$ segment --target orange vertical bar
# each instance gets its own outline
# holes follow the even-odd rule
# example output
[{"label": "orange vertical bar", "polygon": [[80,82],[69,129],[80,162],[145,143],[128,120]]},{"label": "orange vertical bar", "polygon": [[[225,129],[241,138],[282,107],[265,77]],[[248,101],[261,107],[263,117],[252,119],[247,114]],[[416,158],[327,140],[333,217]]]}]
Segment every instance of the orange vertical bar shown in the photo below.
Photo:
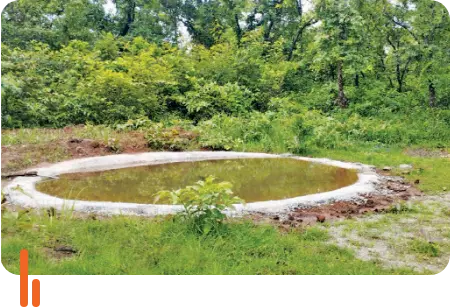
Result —
[{"label": "orange vertical bar", "polygon": [[24,249],[20,251],[20,304],[22,307],[26,307],[28,304],[28,251]]},{"label": "orange vertical bar", "polygon": [[41,306],[40,305],[40,282],[38,279],[34,279],[32,282],[32,305],[35,307]]}]

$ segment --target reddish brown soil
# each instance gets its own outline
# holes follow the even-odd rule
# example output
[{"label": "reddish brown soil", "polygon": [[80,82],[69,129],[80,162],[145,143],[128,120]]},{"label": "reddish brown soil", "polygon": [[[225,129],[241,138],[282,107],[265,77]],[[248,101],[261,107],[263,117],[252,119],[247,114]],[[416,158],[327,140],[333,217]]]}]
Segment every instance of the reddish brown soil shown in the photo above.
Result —
[{"label": "reddish brown soil", "polygon": [[[272,216],[271,219],[282,228],[287,229],[304,225],[310,225],[327,221],[339,220],[363,215],[372,212],[378,213],[387,211],[391,209],[394,203],[404,200],[407,200],[414,196],[419,196],[423,194],[412,185],[406,183],[399,178],[392,177],[382,184],[379,191],[371,194],[362,195],[362,200],[356,201],[338,201],[328,205],[306,208],[299,208],[282,217],[280,216]],[[257,221],[265,218],[262,216],[254,216]]]}]

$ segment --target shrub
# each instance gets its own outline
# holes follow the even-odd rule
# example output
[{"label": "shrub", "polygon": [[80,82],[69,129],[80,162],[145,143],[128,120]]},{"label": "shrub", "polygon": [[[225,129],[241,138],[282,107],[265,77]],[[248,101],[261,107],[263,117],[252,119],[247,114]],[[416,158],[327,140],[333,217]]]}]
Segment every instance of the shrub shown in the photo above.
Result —
[{"label": "shrub", "polygon": [[186,98],[184,104],[188,110],[188,114],[195,120],[206,119],[211,118],[214,114],[223,113],[230,115],[246,114],[251,108],[252,100],[252,93],[248,90],[236,84],[228,83],[222,86],[214,82],[202,84],[203,80],[200,83],[195,85],[193,90],[188,92],[185,94]]},{"label": "shrub", "polygon": [[195,141],[197,138],[197,134],[191,131],[187,131],[180,127],[174,126],[170,127],[166,127],[163,123],[156,123],[148,127],[146,137],[149,147],[158,150],[163,150],[180,151],[188,149]]},{"label": "shrub", "polygon": [[145,117],[141,117],[134,119],[130,119],[126,122],[122,124],[117,124],[115,128],[120,131],[129,131],[138,130],[147,127],[151,126],[152,122],[152,121]]},{"label": "shrub", "polygon": [[238,119],[233,117],[229,117],[222,114],[214,116],[211,120],[204,121],[198,124],[199,138],[199,143],[201,147],[205,149],[216,150],[230,150],[237,146],[236,145],[242,141],[236,137],[236,130],[240,123]]},{"label": "shrub", "polygon": [[216,183],[214,177],[209,176],[203,181],[199,181],[195,184],[178,190],[170,191],[159,191],[156,198],[166,200],[175,205],[183,205],[185,210],[179,214],[179,217],[186,221],[194,232],[202,235],[206,235],[210,233],[218,233],[222,228],[226,216],[222,211],[230,208],[235,204],[244,202],[241,199],[233,195],[232,189],[232,184],[228,182],[224,182]]}]

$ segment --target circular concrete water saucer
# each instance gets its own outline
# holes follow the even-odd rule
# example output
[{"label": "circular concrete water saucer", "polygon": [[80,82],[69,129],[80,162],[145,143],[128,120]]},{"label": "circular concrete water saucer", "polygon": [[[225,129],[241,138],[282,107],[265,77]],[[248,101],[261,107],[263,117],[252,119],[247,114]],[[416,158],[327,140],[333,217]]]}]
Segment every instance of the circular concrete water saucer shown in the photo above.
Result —
[{"label": "circular concrete water saucer", "polygon": [[37,169],[37,177],[17,177],[4,190],[6,198],[10,203],[22,206],[35,208],[44,207],[53,207],[60,210],[64,208],[82,212],[105,214],[121,214],[150,216],[171,214],[184,210],[182,205],[164,205],[95,201],[90,201],[63,199],[45,194],[36,190],[35,185],[41,180],[67,173],[91,172],[140,166],[178,162],[200,161],[224,159],[269,158],[288,158],[333,166],[346,169],[353,169],[357,171],[358,179],[354,184],[332,191],[279,200],[274,200],[235,205],[233,210],[227,210],[227,215],[238,215],[255,212],[279,214],[296,208],[316,206],[340,200],[352,200],[360,198],[362,194],[373,192],[380,180],[373,167],[357,163],[349,163],[325,159],[300,157],[291,155],[278,155],[259,153],[221,152],[153,152],[138,154],[128,154],[94,157],[67,161],[55,164],[49,167]]}]

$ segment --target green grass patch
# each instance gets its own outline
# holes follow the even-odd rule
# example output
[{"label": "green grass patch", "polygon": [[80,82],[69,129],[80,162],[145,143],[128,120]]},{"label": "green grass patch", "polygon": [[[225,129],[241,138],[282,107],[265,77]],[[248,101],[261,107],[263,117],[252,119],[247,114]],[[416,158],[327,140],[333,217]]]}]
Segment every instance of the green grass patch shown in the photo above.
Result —
[{"label": "green grass patch", "polygon": [[425,257],[438,257],[441,253],[440,249],[438,245],[432,242],[429,242],[422,239],[413,239],[409,244],[409,249],[410,251]]},{"label": "green grass patch", "polygon": [[[381,149],[373,148],[359,148],[355,146],[346,150],[331,150],[323,149],[315,151],[313,155],[319,157],[323,157],[352,162],[358,162],[375,166],[379,168],[386,166],[394,167],[392,174],[404,176],[408,181],[413,182],[419,178],[418,188],[425,192],[431,193],[442,192],[450,188],[450,176],[447,175],[450,173],[450,158],[420,157],[413,157],[405,154],[401,148],[385,148]],[[402,174],[400,170],[394,169],[401,164],[411,164],[414,168],[410,174]]]},{"label": "green grass patch", "polygon": [[[6,210],[2,216],[2,263],[10,272],[19,273],[19,251],[25,247],[30,253],[30,274],[272,274],[405,274],[414,273],[407,269],[385,269],[372,262],[366,262],[356,259],[350,250],[339,248],[326,242],[328,235],[324,230],[314,228],[286,233],[282,233],[272,226],[255,225],[251,222],[239,221],[230,221],[222,235],[199,236],[187,231],[185,224],[174,222],[170,219],[149,219],[120,216],[103,220],[81,219],[74,218],[69,214],[50,219],[45,212],[12,214]],[[53,250],[59,246],[69,246],[78,252],[69,257],[58,258]]]}]

